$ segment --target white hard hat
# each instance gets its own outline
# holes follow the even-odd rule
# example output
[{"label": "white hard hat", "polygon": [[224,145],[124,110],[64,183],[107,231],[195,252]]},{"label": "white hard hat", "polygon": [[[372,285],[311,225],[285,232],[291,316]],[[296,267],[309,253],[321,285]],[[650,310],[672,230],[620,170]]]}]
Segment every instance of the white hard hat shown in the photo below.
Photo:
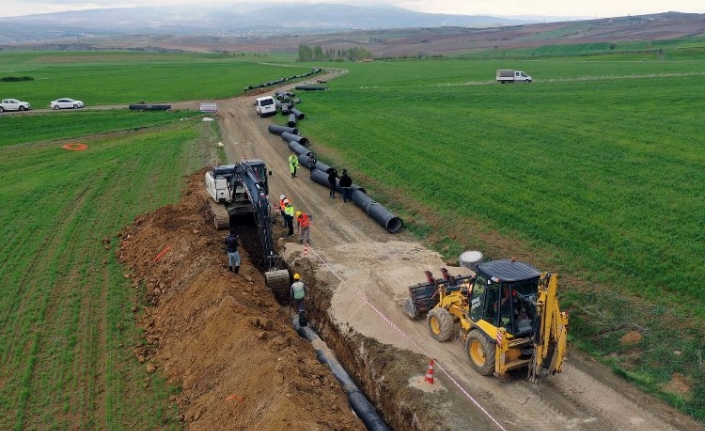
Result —
[{"label": "white hard hat", "polygon": [[281,194],[279,199],[281,200],[285,199],[285,195]]}]

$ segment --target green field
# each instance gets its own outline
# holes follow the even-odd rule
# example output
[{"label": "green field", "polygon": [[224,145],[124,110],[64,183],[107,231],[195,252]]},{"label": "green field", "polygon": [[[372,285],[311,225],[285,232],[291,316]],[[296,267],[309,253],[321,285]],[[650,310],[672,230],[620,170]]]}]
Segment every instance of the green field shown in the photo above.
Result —
[{"label": "green field", "polygon": [[[641,55],[604,58],[562,58],[543,60],[447,60],[334,63],[350,72],[328,83],[331,91],[299,93],[306,119],[298,125],[322,160],[347,169],[369,194],[405,220],[407,228],[452,260],[464,249],[481,249],[492,259],[512,254],[561,274],[563,305],[571,312],[571,341],[613,367],[619,373],[699,419],[705,419],[705,367],[699,330],[705,326],[705,306],[702,301],[705,252],[705,140],[705,127],[702,123],[705,57],[679,53],[680,60],[644,60]],[[179,120],[194,114],[83,110],[44,115],[0,115],[0,219],[4,241],[0,248],[0,429],[171,429],[180,427],[167,401],[172,389],[154,377],[144,390],[144,369],[130,355],[140,336],[128,308],[141,294],[124,280],[124,269],[115,260],[116,234],[137,215],[178,200],[183,176],[210,162],[217,132],[204,122]],[[239,94],[245,86],[308,71],[317,64],[282,68],[235,57],[186,55],[0,53],[0,76],[34,75],[35,82],[0,83],[0,94],[41,104],[60,96],[80,97],[90,105],[213,99]],[[497,68],[521,68],[536,79],[533,84],[499,85],[492,82]],[[691,393],[674,395],[663,388],[675,372],[687,376]],[[637,329],[644,337],[636,347],[621,344],[620,336]],[[80,153],[60,148],[67,141],[87,143],[89,149]]]}]

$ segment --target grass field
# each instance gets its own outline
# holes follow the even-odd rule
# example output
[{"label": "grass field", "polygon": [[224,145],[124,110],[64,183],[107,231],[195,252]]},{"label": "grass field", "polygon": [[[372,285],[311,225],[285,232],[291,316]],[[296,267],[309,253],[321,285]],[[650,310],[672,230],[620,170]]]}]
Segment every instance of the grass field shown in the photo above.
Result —
[{"label": "grass field", "polygon": [[[563,303],[571,312],[571,341],[611,365],[618,372],[698,418],[705,419],[705,371],[700,333],[705,324],[705,306],[701,300],[705,253],[704,126],[702,122],[705,59],[679,53],[679,61],[651,60],[639,55],[538,60],[444,60],[334,64],[351,72],[328,83],[331,91],[299,93],[306,119],[298,125],[322,160],[350,170],[354,182],[405,220],[408,228],[451,259],[467,248],[479,249],[494,258],[516,254],[561,274]],[[217,130],[199,121],[175,121],[184,114],[85,111],[54,115],[0,116],[0,199],[1,203],[0,293],[0,429],[170,429],[179,427],[167,402],[172,389],[154,377],[145,384],[144,369],[129,356],[140,336],[127,305],[140,293],[128,286],[114,257],[117,232],[137,215],[178,199],[182,177],[215,157],[201,142],[217,140]],[[240,93],[245,86],[305,71],[321,64],[282,68],[229,57],[143,54],[0,54],[0,76],[35,75],[35,82],[0,83],[0,95],[28,99],[35,107],[61,95],[83,98],[89,104],[120,104],[220,98]],[[492,82],[497,68],[521,68],[536,79],[531,85],[499,85]],[[664,386],[677,372],[685,376],[691,392],[672,393]],[[637,329],[644,337],[636,347],[621,344],[620,336]],[[87,143],[89,150],[77,153],[60,148],[67,141]]]},{"label": "grass field", "polygon": [[[495,70],[506,63],[477,61],[382,62],[350,65],[351,72],[329,84],[331,91],[302,94],[306,120],[297,125],[303,134],[330,149],[320,155],[348,170],[377,198],[407,220],[409,229],[424,237],[451,259],[469,247],[489,251],[491,257],[501,257],[497,245],[485,242],[475,233],[491,231],[516,240],[516,249],[500,252],[522,254],[537,261],[564,275],[564,302],[572,312],[572,341],[611,364],[616,371],[642,384],[646,390],[658,392],[690,413],[705,419],[701,396],[705,391],[705,368],[702,363],[703,346],[699,333],[704,324],[705,232],[705,127],[702,122],[705,60],[674,62],[605,61],[559,60],[516,62],[510,65],[536,77],[533,84],[498,85],[491,82]],[[676,372],[687,375],[695,397],[672,395],[661,390]],[[638,348],[620,343],[620,336],[637,329],[644,337]],[[588,281],[571,283],[569,276]]]}]

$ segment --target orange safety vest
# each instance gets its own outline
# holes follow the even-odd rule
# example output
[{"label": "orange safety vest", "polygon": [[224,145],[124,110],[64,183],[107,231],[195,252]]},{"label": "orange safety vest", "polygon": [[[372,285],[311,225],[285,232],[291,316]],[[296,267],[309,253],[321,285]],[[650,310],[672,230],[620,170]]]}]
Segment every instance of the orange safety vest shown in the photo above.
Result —
[{"label": "orange safety vest", "polygon": [[279,204],[281,212],[282,211],[284,211],[286,206],[284,203],[284,199],[280,199]]},{"label": "orange safety vest", "polygon": [[301,228],[305,228],[310,226],[310,220],[309,216],[305,213],[302,213],[297,219],[298,222]]}]

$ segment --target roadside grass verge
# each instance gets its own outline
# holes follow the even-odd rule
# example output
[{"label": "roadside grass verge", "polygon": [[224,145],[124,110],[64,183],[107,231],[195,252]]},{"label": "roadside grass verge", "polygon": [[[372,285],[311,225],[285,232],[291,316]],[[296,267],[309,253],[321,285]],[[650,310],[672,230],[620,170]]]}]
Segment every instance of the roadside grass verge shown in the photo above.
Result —
[{"label": "roadside grass verge", "polygon": [[169,405],[169,396],[178,388],[172,388],[154,374],[149,374],[132,356],[132,348],[141,342],[141,334],[135,323],[131,305],[140,301],[143,293],[130,285],[115,255],[118,245],[117,233],[138,215],[178,200],[183,186],[183,178],[213,158],[214,145],[210,125],[194,120],[168,123],[122,134],[94,135],[84,141],[89,147],[84,151],[67,151],[56,141],[0,148],[0,233],[4,240],[0,246],[0,326],[3,330],[0,334],[0,429],[28,430],[37,429],[152,429],[156,430],[181,429],[176,407]]},{"label": "roadside grass verge", "polygon": [[[694,74],[703,69],[703,61],[652,63],[532,61],[523,69],[540,77],[531,85],[470,84],[452,85],[494,75],[497,62],[428,61],[422,62],[380,62],[350,66],[349,74],[328,83],[330,91],[306,93],[301,108],[307,119],[296,126],[313,141],[320,159],[349,170],[355,183],[364,185],[370,195],[406,220],[408,228],[452,260],[468,248],[478,248],[493,258],[517,256],[561,275],[563,304],[571,313],[571,343],[591,352],[623,375],[699,419],[705,419],[705,367],[701,359],[705,349],[698,334],[705,325],[705,305],[702,301],[705,273],[705,154],[704,146],[705,127],[697,114],[705,109],[703,80]],[[688,393],[672,393],[667,383],[679,374],[687,377]],[[634,330],[642,336],[636,345],[625,344],[620,338]],[[596,78],[591,80],[575,79],[581,72]],[[544,77],[556,79],[542,84]]]}]

